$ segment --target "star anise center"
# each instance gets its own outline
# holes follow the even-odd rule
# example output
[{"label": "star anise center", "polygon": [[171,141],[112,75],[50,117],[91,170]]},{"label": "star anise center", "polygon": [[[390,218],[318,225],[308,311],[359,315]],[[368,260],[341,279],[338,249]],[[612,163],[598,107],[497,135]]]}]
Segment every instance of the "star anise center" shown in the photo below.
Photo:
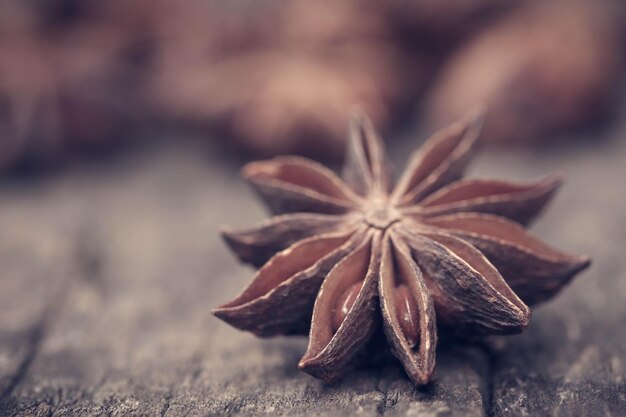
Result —
[{"label": "star anise center", "polygon": [[364,212],[364,221],[370,226],[381,230],[385,230],[393,224],[401,220],[401,213],[394,207],[384,204],[376,205]]}]

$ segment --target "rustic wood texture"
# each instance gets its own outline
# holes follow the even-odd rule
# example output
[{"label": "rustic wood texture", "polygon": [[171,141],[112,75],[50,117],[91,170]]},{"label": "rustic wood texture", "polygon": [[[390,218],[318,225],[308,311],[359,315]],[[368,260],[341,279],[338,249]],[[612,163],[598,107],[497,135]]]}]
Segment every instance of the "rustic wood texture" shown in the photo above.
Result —
[{"label": "rustic wood texture", "polygon": [[[53,175],[6,178],[0,184],[0,416],[120,415],[314,415],[513,416],[617,416],[626,414],[626,258],[622,253],[626,242],[626,194],[623,187],[626,176],[626,125],[602,133],[607,138],[574,143],[569,147],[544,150],[488,152],[480,159],[474,172],[512,179],[534,179],[551,170],[564,170],[567,184],[534,230],[547,241],[570,251],[591,254],[595,264],[551,303],[536,309],[529,329],[522,335],[470,344],[444,343],[438,350],[436,382],[417,390],[393,361],[352,372],[341,382],[330,387],[297,370],[297,362],[307,346],[304,338],[259,339],[233,329],[209,315],[210,308],[233,297],[251,277],[251,269],[238,264],[217,237],[218,224],[245,225],[263,218],[262,210],[237,174],[237,161],[200,149],[192,142],[132,151],[96,166],[81,162]],[[391,144],[399,163],[415,143]]]}]

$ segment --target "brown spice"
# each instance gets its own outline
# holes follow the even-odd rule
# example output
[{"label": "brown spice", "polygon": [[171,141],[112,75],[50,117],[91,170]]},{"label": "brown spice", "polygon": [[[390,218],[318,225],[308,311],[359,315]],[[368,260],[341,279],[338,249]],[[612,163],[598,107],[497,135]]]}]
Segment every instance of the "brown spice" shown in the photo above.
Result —
[{"label": "brown spice", "polygon": [[367,119],[359,116],[352,124],[343,179],[313,161],[297,157],[283,157],[248,164],[242,171],[276,216],[254,228],[223,231],[224,239],[242,261],[261,266],[251,284],[235,299],[214,310],[214,314],[235,327],[263,336],[310,332],[309,346],[299,365],[302,370],[330,382],[340,377],[377,329],[382,315],[383,329],[391,349],[415,384],[427,384],[433,376],[437,338],[436,324],[466,335],[506,334],[520,333],[528,324],[531,312],[527,304],[541,302],[553,296],[577,273],[589,266],[589,257],[568,255],[552,248],[527,232],[523,226],[541,211],[561,182],[553,176],[533,183],[520,184],[491,180],[460,180],[475,147],[482,117],[475,113],[437,134],[420,150],[414,154],[395,187],[391,188],[388,163],[382,142]]},{"label": "brown spice", "polygon": [[621,25],[610,1],[568,0],[529,2],[479,33],[452,55],[439,74],[427,103],[430,121],[436,126],[444,125],[457,118],[469,107],[479,103],[489,106],[490,112],[485,122],[484,139],[496,142],[527,142],[558,138],[560,133],[597,121],[608,114],[617,96],[620,74],[623,67],[623,41],[619,32]]},{"label": "brown spice", "polygon": [[[379,4],[370,1],[316,2],[297,0],[272,5],[244,14],[229,13],[209,2],[199,2],[205,7],[188,7],[159,17],[156,27],[161,26],[161,40],[158,44],[155,71],[148,88],[157,108],[167,116],[202,124],[208,124],[220,131],[233,147],[250,153],[268,156],[286,153],[304,154],[337,159],[345,149],[345,126],[351,111],[357,109],[368,112],[378,125],[386,127],[390,125],[396,112],[423,86],[425,65],[416,57],[410,61],[393,41],[391,31]],[[182,12],[191,12],[204,18],[178,18]]]},{"label": "brown spice", "polygon": [[137,68],[130,65],[125,55],[137,43],[132,28],[126,27],[117,20],[119,12],[108,16],[103,11],[115,5],[120,7],[122,2],[112,1],[98,6],[90,4],[89,8],[97,9],[102,15],[57,26],[43,24],[45,4],[26,2],[7,2],[0,5],[0,53],[3,58],[0,62],[0,143],[4,149],[0,156],[0,170],[26,160],[30,162],[50,162],[57,158],[66,147],[89,147],[115,142],[136,117],[138,99],[132,86],[137,77]]}]

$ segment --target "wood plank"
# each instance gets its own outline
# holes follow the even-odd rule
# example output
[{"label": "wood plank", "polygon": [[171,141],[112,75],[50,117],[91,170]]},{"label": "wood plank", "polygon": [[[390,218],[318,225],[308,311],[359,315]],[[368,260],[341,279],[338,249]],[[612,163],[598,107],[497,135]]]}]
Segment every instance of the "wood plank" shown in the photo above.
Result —
[{"label": "wood plank", "polygon": [[[73,273],[74,255],[73,241],[71,237],[73,227],[66,216],[58,212],[58,207],[50,206],[47,213],[42,216],[42,210],[35,207],[41,201],[28,195],[22,195],[21,190],[5,187],[0,198],[0,263],[1,267],[0,280],[0,399],[9,396],[25,375],[34,358],[64,295],[68,276]],[[55,215],[57,222],[48,222]]]},{"label": "wood plank", "polygon": [[[71,274],[51,270],[50,274],[69,276],[70,283],[59,310],[20,377],[2,401],[0,414],[15,415],[209,415],[293,414],[314,415],[342,412],[358,412],[363,415],[406,414],[484,416],[489,359],[480,347],[451,347],[440,352],[438,382],[424,390],[415,389],[396,364],[356,371],[339,384],[330,387],[298,371],[296,365],[306,346],[305,338],[258,339],[228,327],[210,315],[209,308],[236,294],[251,276],[251,270],[238,265],[219,240],[215,231],[220,223],[260,220],[263,214],[231,166],[217,158],[208,161],[196,148],[182,145],[174,150],[160,150],[143,155],[128,154],[104,170],[77,168],[55,178],[39,180],[33,185],[25,184],[27,198],[7,198],[9,206],[14,199],[50,224],[55,224],[61,213],[70,213],[74,223],[80,225],[71,237],[73,257],[58,260]],[[29,233],[53,240],[68,235],[53,229],[37,228]],[[21,229],[28,228],[29,211],[11,210],[11,218],[22,221]],[[42,283],[43,277],[34,274],[30,289]],[[9,309],[19,312],[22,307],[18,303]]]},{"label": "wood plank", "polygon": [[[51,177],[4,180],[0,192],[0,415],[258,415],[315,415],[357,413],[362,415],[491,416],[526,415],[620,415],[626,407],[625,371],[626,344],[623,320],[626,315],[626,260],[622,253],[626,234],[626,195],[622,192],[625,173],[626,143],[620,139],[598,144],[538,152],[487,153],[476,168],[477,173],[528,180],[552,169],[563,169],[569,181],[535,231],[549,242],[573,252],[589,252],[595,260],[592,269],[569,286],[554,302],[536,310],[530,328],[520,336],[491,339],[480,345],[443,345],[438,351],[438,380],[427,388],[415,389],[395,362],[354,371],[339,383],[330,387],[295,369],[307,342],[302,338],[258,339],[230,328],[210,315],[209,308],[232,297],[250,278],[253,271],[238,264],[217,237],[217,225],[251,223],[263,217],[260,207],[234,171],[236,163],[217,155],[207,157],[190,143],[127,154],[102,167],[79,166]],[[402,144],[395,149],[397,155],[404,154]],[[612,134],[619,139],[622,126]]]},{"label": "wood plank", "polygon": [[626,195],[624,188],[626,152],[625,126],[616,128],[603,143],[592,143],[586,148],[539,157],[537,163],[563,170],[568,179],[566,185],[538,228],[541,235],[551,242],[575,252],[591,254],[593,266],[569,286],[551,303],[536,309],[529,329],[522,335],[498,341],[494,356],[492,412],[496,416],[520,415],[581,416],[622,416],[626,411],[626,334],[624,323],[626,316],[626,259],[623,254],[626,243],[626,223],[622,220],[626,209]]}]

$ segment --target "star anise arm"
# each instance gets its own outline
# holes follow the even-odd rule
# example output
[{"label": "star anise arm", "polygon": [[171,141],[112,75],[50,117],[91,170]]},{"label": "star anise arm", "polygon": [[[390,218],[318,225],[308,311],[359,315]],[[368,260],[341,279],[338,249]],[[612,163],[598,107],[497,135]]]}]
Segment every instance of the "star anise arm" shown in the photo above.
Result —
[{"label": "star anise arm", "polygon": [[494,265],[521,299],[530,304],[535,304],[552,297],[579,272],[589,266],[591,260],[586,256],[574,256],[559,251],[541,241],[519,225],[503,218],[491,215],[471,213],[462,213],[453,215],[430,218],[425,220],[428,224],[445,229],[470,243],[482,252]]},{"label": "star anise arm", "polygon": [[310,212],[332,214],[338,214],[345,213],[358,206],[360,200],[344,182],[330,170],[315,162],[304,158],[290,156],[288,157],[277,157],[270,160],[249,163],[242,170],[244,176],[252,185],[274,214],[298,212]]},{"label": "star anise arm", "polygon": [[325,279],[315,302],[307,351],[299,363],[300,369],[327,382],[335,381],[349,368],[354,358],[369,340],[378,324],[377,281],[379,271],[381,238],[381,232],[370,233],[368,239],[362,239],[359,247],[335,266]]},{"label": "star anise arm", "polygon": [[220,231],[223,239],[242,262],[249,263],[257,267],[262,265],[279,251],[298,241],[314,235],[349,227],[352,223],[350,215],[331,215],[312,213],[291,213],[272,217],[255,226],[244,228],[222,228]]},{"label": "star anise arm", "polygon": [[410,378],[417,384],[423,385],[429,382],[434,371],[437,340],[436,323],[433,302],[420,270],[411,257],[409,249],[403,241],[392,233],[391,238],[384,241],[379,280],[379,294],[385,334],[394,355],[399,359]]},{"label": "star anise arm", "polygon": [[512,334],[521,332],[528,324],[531,313],[530,309],[519,299],[506,283],[495,267],[476,249],[468,243],[458,238],[433,229],[423,230],[418,234],[406,232],[402,234],[411,248],[413,257],[423,274],[434,301],[438,323],[451,327],[456,331],[468,334]]},{"label": "star anise arm", "polygon": [[373,126],[372,122],[364,115],[358,115],[353,117],[350,123],[346,159],[343,170],[343,178],[359,195],[366,195],[372,192],[385,193],[390,189],[390,166],[383,142]]},{"label": "star anise arm", "polygon": [[484,116],[482,111],[478,110],[469,114],[464,118],[447,128],[440,130],[431,137],[420,150],[416,151],[411,157],[408,166],[400,178],[392,194],[392,201],[397,204],[410,206],[435,190],[461,178],[476,146],[478,137]]},{"label": "star anise arm", "polygon": [[418,212],[423,216],[428,216],[466,212],[479,212],[493,214],[505,217],[523,224],[529,223],[545,206],[551,199],[561,184],[561,178],[555,174],[531,183],[519,183],[482,179],[461,180],[450,184],[427,197],[420,203],[419,207],[407,208],[405,213]]},{"label": "star anise arm", "polygon": [[359,233],[352,235],[344,233],[327,234],[308,238],[277,254],[257,272],[252,282],[242,293],[233,300],[213,310],[213,314],[235,327],[252,332],[259,336],[270,336],[279,334],[305,333],[309,328],[310,317],[316,295],[325,277],[332,268],[338,262],[357,246],[363,234]]}]

